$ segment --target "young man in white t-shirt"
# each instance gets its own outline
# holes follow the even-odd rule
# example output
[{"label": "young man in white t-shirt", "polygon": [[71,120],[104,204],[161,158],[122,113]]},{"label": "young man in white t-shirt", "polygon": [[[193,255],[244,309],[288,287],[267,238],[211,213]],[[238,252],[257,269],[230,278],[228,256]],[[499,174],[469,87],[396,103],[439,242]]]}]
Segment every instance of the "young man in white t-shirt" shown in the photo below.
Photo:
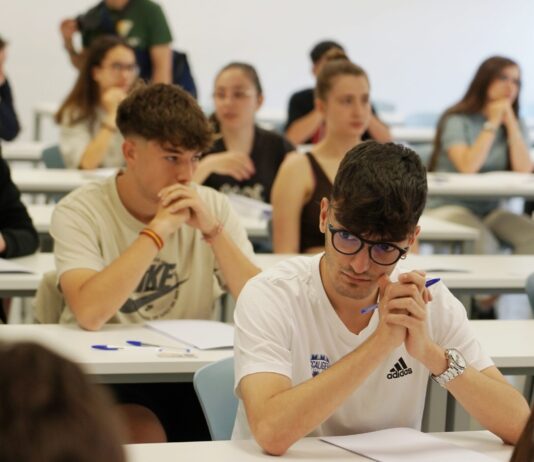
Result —
[{"label": "young man in white t-shirt", "polygon": [[[425,205],[427,190],[425,170],[416,154],[408,148],[390,143],[382,145],[372,141],[358,145],[347,153],[339,168],[330,198],[322,198],[319,226],[325,235],[325,253],[310,257],[298,257],[282,263],[250,280],[239,295],[235,316],[236,331],[235,348],[236,392],[241,399],[233,436],[237,439],[253,436],[268,453],[281,455],[298,439],[308,435],[341,435],[402,426],[420,428],[429,374],[444,387],[484,426],[508,442],[516,441],[529,414],[526,400],[509,385],[473,336],[463,307],[441,282],[425,289],[425,275],[421,272],[403,270],[395,266],[406,254],[419,232],[418,221]],[[379,308],[363,310],[377,303]]]},{"label": "young man in white t-shirt", "polygon": [[[225,196],[212,189],[190,183],[202,151],[210,147],[212,134],[207,120],[195,100],[178,86],[158,84],[141,87],[133,91],[118,107],[117,125],[124,138],[122,148],[127,168],[109,179],[87,185],[71,193],[58,204],[53,215],[51,233],[55,241],[55,255],[59,284],[68,306],[61,315],[61,322],[76,322],[85,329],[97,330],[107,323],[132,323],[158,319],[195,318],[211,318],[214,300],[227,288],[235,298],[247,280],[260,271],[251,261],[253,251],[244,229]],[[117,391],[120,399],[124,403],[136,403],[153,410],[164,424],[169,440],[189,440],[203,437],[194,433],[195,424],[183,409],[195,397],[189,384],[190,397],[179,396],[184,392],[176,383],[148,391],[149,385],[142,384],[136,389],[132,386]],[[129,422],[137,422],[130,426],[130,442],[163,441],[165,437],[157,423],[142,408],[127,408]],[[171,426],[179,424],[180,428],[173,430]]]}]

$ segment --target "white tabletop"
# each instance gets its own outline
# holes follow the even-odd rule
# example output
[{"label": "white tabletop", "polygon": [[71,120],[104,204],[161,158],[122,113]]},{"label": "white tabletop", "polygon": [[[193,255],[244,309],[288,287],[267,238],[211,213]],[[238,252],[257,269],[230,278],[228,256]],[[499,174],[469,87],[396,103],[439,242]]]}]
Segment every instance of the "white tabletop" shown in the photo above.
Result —
[{"label": "white tabletop", "polygon": [[22,193],[43,193],[47,194],[64,193],[68,193],[75,189],[92,181],[100,180],[113,175],[116,169],[98,169],[90,171],[83,171],[75,169],[12,169],[12,179]]},{"label": "white tabletop", "polygon": [[470,324],[473,330],[475,336],[480,342],[484,350],[494,361],[497,367],[506,374],[534,375],[534,320],[470,320]]},{"label": "white tabletop", "polygon": [[42,142],[33,142],[15,141],[17,142],[6,143],[2,143],[1,149],[3,158],[8,161],[14,161],[39,162],[42,158],[42,152],[46,145]]},{"label": "white tabletop", "polygon": [[495,199],[515,197],[521,197],[530,199],[534,198],[534,175],[502,171],[474,174],[448,173],[440,172],[428,173],[428,195],[434,197],[455,197],[473,199]]},{"label": "white tabletop", "polygon": [[29,256],[12,259],[12,261],[28,269],[29,273],[0,273],[0,297],[15,296],[30,296],[35,293],[44,273],[55,269],[54,257],[52,253],[37,253]]},{"label": "white tabletop", "polygon": [[405,142],[415,144],[432,143],[434,139],[435,133],[435,127],[425,127],[403,126],[394,126],[390,128],[393,139],[397,142]]},{"label": "white tabletop", "polygon": [[[244,462],[263,460],[268,461],[277,460],[262,451],[255,441],[251,440],[241,441],[222,441],[129,445],[125,446],[129,462],[168,462],[197,460],[195,461]],[[368,459],[337,447],[323,442],[316,438],[304,438],[293,445],[281,460],[305,462],[344,461],[368,461]],[[434,435],[451,443],[476,451],[484,453],[498,461],[509,461],[513,447],[502,443],[501,439],[486,431],[478,431],[476,432],[462,432],[434,433]]]},{"label": "white tabletop", "polygon": [[[420,241],[466,242],[464,241],[474,241],[478,236],[478,231],[473,228],[456,224],[435,218],[423,215],[420,220],[421,230]],[[54,204],[31,204],[27,206],[29,214],[38,233],[46,235],[49,231]],[[246,230],[249,237],[259,237],[264,238],[268,237],[268,225],[267,220],[249,217],[241,217],[241,221]]]},{"label": "white tabletop", "polygon": [[195,371],[207,364],[233,355],[232,349],[208,350],[199,350],[193,349],[194,357],[160,357],[155,349],[141,348],[113,351],[103,351],[90,348],[94,344],[103,344],[127,346],[126,340],[137,340],[167,346],[185,346],[179,342],[141,325],[107,325],[95,332],[83,330],[74,325],[38,324],[14,324],[10,325],[0,325],[0,337],[4,341],[14,341],[27,340],[37,342],[68,357],[79,365],[90,375],[96,376],[99,381],[107,383],[182,381],[191,381]]},{"label": "white tabletop", "polygon": [[[440,277],[450,290],[456,294],[491,293],[524,293],[526,279],[534,270],[534,256],[522,255],[436,255],[409,255],[407,259],[400,262],[401,268],[404,271],[415,269],[427,271],[430,277]],[[256,261],[262,269],[266,269],[283,260],[297,255],[286,254],[257,254]]]}]

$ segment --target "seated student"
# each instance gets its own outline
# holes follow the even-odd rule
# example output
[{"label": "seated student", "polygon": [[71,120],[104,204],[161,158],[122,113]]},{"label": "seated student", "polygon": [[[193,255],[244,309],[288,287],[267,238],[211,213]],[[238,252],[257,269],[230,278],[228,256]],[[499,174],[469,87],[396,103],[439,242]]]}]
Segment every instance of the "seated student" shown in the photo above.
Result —
[{"label": "seated student", "polygon": [[[0,258],[13,258],[31,254],[35,252],[39,245],[39,238],[24,204],[22,203],[19,190],[13,182],[11,178],[9,166],[5,160],[0,157]],[[0,321],[7,323],[6,304],[0,299]]]},{"label": "seated student", "polygon": [[[117,124],[125,140],[122,146],[127,168],[115,177],[80,188],[62,199],[55,208],[50,231],[55,241],[54,251],[59,283],[68,307],[63,311],[60,322],[76,322],[85,329],[97,330],[107,323],[143,323],[148,320],[190,318],[208,319],[212,317],[214,303],[226,287],[236,299],[246,281],[260,271],[250,260],[253,256],[252,247],[243,228],[224,195],[210,188],[196,185],[191,180],[202,152],[212,142],[209,124],[194,99],[178,86],[158,84],[135,89],[118,107]],[[177,418],[177,409],[184,409],[181,403],[174,406],[166,398],[181,399],[178,384],[167,384],[167,393],[129,393],[122,401],[146,399],[139,404],[154,409],[165,426],[169,440],[190,440],[199,436],[180,433],[195,427],[187,418]]]},{"label": "seated student", "polygon": [[100,167],[118,167],[123,165],[121,146],[123,139],[118,130],[115,122],[118,105],[126,96],[137,77],[138,69],[132,48],[121,39],[113,36],[103,36],[95,40],[88,50],[74,86],[56,115],[56,122],[60,124],[60,148],[65,165],[69,168],[94,169]]},{"label": "seated student", "polygon": [[534,407],[531,411],[530,416],[516,445],[513,452],[510,462],[534,462]]},{"label": "seated student", "polygon": [[[288,110],[288,119],[286,125],[286,136],[289,141],[296,145],[303,144],[314,144],[320,141],[325,135],[325,125],[324,114],[317,107],[315,103],[316,96],[313,88],[308,88],[295,93],[290,98]],[[323,41],[315,45],[310,54],[312,62],[312,72],[316,78],[325,64],[328,60],[327,53],[333,50],[344,52],[343,46],[333,41]],[[392,140],[388,127],[378,119],[373,108],[371,107],[373,113],[370,120],[369,125],[362,136],[362,140],[372,139],[382,142],[387,142]]]},{"label": "seated student", "polygon": [[50,462],[67,461],[86,462],[98,460],[109,462],[124,462],[126,458],[122,446],[122,431],[117,415],[111,411],[111,400],[101,387],[90,382],[78,366],[42,346],[31,343],[17,343],[0,345],[0,449],[0,459],[4,462]]},{"label": "seated student", "polygon": [[[289,155],[282,165],[275,180],[272,192],[273,218],[273,245],[275,253],[314,253],[324,249],[324,238],[319,229],[319,204],[323,196],[329,196],[338,167],[346,152],[361,141],[362,136],[368,126],[371,113],[369,99],[369,82],[364,70],[347,60],[344,54],[324,65],[318,76],[316,90],[316,100],[317,110],[321,112],[326,123],[325,137],[306,154],[296,153]],[[330,53],[340,53],[333,49]]]},{"label": "seated student", "polygon": [[272,185],[277,172],[286,154],[295,149],[286,139],[275,133],[258,127],[255,123],[255,114],[263,102],[263,93],[257,71],[248,63],[233,62],[224,67],[216,77],[214,93],[215,112],[214,116],[217,135],[215,142],[200,161],[193,178],[198,183],[202,183],[225,193],[231,192],[244,195],[265,202],[269,202]]},{"label": "seated student", "polygon": [[[514,61],[504,57],[495,56],[485,60],[480,66],[461,101],[445,111],[438,124],[433,153],[430,164],[430,170],[435,171],[470,173],[479,173],[502,170],[509,170],[517,172],[531,172],[533,165],[529,155],[527,128],[519,118],[520,68]],[[500,239],[512,246],[515,254],[534,254],[534,222],[526,217],[517,215],[499,208],[498,200],[436,199],[429,200],[429,215],[476,228],[481,234],[475,245],[475,253],[497,253]]]},{"label": "seated student", "polygon": [[[325,237],[325,253],[309,257],[300,256],[281,263],[250,280],[239,295],[235,315],[235,348],[236,392],[240,398],[233,438],[255,438],[268,453],[280,455],[303,436],[343,435],[396,427],[420,428],[428,379],[430,375],[450,392],[482,425],[508,442],[516,442],[530,411],[525,399],[508,383],[481,348],[471,332],[464,308],[441,282],[425,290],[425,273],[396,268],[395,264],[406,255],[419,232],[418,221],[425,205],[427,190],[425,170],[416,153],[404,146],[367,141],[350,150],[342,161],[330,196],[321,200],[320,225]],[[368,309],[377,302],[379,309]]]},{"label": "seated student", "polygon": [[17,136],[20,130],[20,126],[18,120],[14,107],[13,98],[11,88],[4,69],[7,54],[6,49],[8,44],[0,36],[0,140],[12,141]]}]

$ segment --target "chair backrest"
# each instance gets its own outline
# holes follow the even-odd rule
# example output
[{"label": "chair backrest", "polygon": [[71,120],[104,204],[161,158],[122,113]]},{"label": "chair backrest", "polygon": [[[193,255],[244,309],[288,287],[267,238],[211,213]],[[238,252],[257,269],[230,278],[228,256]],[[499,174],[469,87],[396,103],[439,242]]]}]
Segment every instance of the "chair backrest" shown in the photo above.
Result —
[{"label": "chair backrest", "polygon": [[534,313],[534,273],[532,273],[527,279],[526,284],[526,288],[525,288],[531,307]]},{"label": "chair backrest", "polygon": [[238,401],[233,392],[234,384],[234,359],[232,357],[205,366],[195,372],[193,380],[194,387],[206,419],[212,440],[230,440],[237,411]]},{"label": "chair backrest", "polygon": [[54,145],[44,149],[42,152],[42,159],[44,163],[47,168],[66,168],[58,145]]}]

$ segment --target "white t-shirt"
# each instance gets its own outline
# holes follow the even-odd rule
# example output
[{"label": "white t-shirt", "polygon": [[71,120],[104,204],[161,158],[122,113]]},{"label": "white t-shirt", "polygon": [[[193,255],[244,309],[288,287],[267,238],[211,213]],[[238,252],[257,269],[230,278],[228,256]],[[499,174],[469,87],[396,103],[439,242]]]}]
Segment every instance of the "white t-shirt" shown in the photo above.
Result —
[{"label": "white t-shirt", "polygon": [[[68,123],[70,116],[69,111],[64,117],[60,126],[59,141],[60,149],[66,168],[79,168],[80,162],[84,151],[100,130],[102,121],[106,116],[103,110],[97,109],[97,118],[92,126],[88,120],[82,120],[72,124]],[[125,164],[122,152],[122,144],[124,140],[118,130],[113,133],[101,163],[98,167],[121,167]]]},{"label": "white t-shirt", "polygon": [[[203,239],[200,231],[185,224],[167,239],[164,246],[146,272],[135,291],[109,323],[140,323],[148,320],[189,318],[208,319],[212,317],[214,301],[223,293],[224,283],[211,247]],[[146,225],[132,216],[123,205],[116,188],[116,176],[102,181],[94,182],[76,190],[60,201],[54,210],[50,231],[55,241],[54,250],[58,280],[64,272],[74,269],[89,269],[100,271],[124,253]],[[209,210],[223,225],[225,230],[247,257],[254,259],[252,246],[239,219],[230,206],[226,196],[210,188],[192,184]],[[75,322],[71,310],[65,308],[59,322]]]},{"label": "white t-shirt", "polygon": [[[288,377],[294,386],[310,379],[360,346],[377,329],[379,317],[378,310],[374,311],[368,326],[358,334],[350,332],[335,312],[324,290],[319,271],[319,264],[322,254],[310,257],[298,257],[284,261],[250,280],[240,294],[235,311],[235,381],[236,393],[240,380],[247,375],[260,372],[274,372]],[[308,436],[327,436],[360,433],[395,427],[408,427],[420,429],[429,374],[429,370],[409,355],[403,344],[392,352],[334,413]],[[464,307],[441,282],[430,288],[434,300],[427,305],[429,335],[436,343],[445,348],[453,347],[460,350],[469,364],[479,370],[492,366],[493,362],[483,351],[471,332]],[[252,438],[242,400],[240,400],[232,439]],[[395,282],[403,269],[396,268],[390,277]]]}]

